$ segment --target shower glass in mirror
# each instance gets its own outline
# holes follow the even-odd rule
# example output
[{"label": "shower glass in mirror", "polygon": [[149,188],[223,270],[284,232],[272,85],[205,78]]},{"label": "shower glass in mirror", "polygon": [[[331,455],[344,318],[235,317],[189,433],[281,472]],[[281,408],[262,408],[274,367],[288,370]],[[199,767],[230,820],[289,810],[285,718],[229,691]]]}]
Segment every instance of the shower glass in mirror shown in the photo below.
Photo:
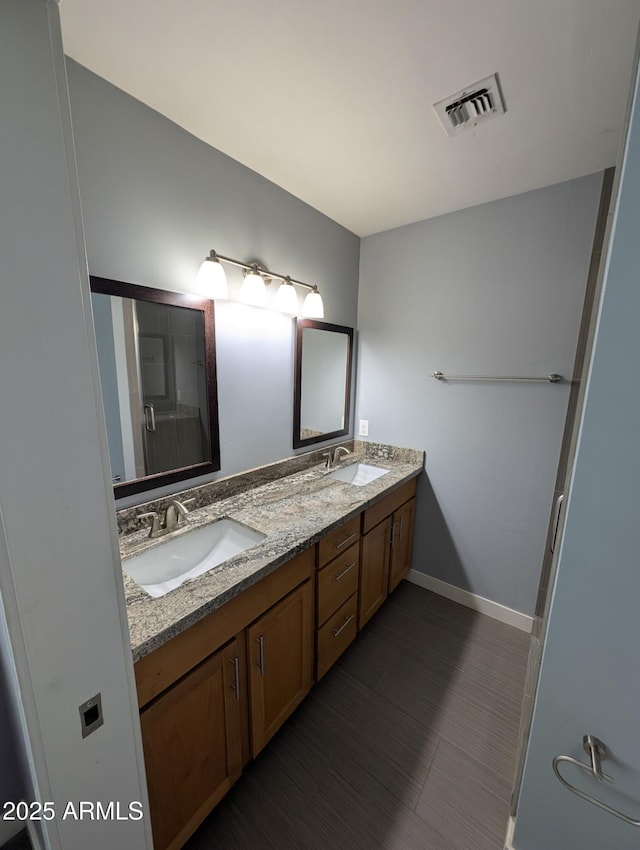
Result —
[{"label": "shower glass in mirror", "polygon": [[294,422],[293,447],[298,448],[348,434],[349,430],[351,369],[353,329],[309,319],[298,319],[296,331],[294,397]]},{"label": "shower glass in mirror", "polygon": [[92,302],[113,483],[116,497],[128,495],[220,469],[213,313],[213,300],[91,277]]}]

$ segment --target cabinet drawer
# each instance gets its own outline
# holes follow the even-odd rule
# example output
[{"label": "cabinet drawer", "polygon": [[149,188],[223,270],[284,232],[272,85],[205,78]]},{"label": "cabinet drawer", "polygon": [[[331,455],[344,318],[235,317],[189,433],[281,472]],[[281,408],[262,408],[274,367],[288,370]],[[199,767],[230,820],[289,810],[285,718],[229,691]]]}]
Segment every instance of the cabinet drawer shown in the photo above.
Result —
[{"label": "cabinet drawer", "polygon": [[347,602],[342,605],[317,633],[317,681],[321,678],[335,662],[356,636],[357,628],[357,592]]},{"label": "cabinet drawer", "polygon": [[318,625],[322,625],[358,588],[359,561],[359,543],[356,542],[328,564],[318,573],[317,582],[317,619]]},{"label": "cabinet drawer", "polygon": [[323,566],[336,557],[349,546],[354,543],[359,539],[360,527],[360,514],[340,527],[330,532],[318,542],[319,560],[319,567]]},{"label": "cabinet drawer", "polygon": [[417,483],[417,479],[413,478],[385,497],[364,511],[363,533],[367,532],[416,494]]}]

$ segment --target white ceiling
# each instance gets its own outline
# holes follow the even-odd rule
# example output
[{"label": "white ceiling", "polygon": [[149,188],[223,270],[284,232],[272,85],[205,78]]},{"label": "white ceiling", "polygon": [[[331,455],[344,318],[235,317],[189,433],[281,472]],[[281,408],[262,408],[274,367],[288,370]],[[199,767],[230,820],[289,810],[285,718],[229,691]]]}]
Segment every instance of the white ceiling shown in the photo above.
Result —
[{"label": "white ceiling", "polygon": [[[66,54],[217,148],[251,168],[361,236],[462,208],[591,173],[615,163],[628,94],[640,9],[636,0],[257,0],[62,0],[61,14]],[[499,72],[507,114],[449,139],[431,104],[494,72]]]}]

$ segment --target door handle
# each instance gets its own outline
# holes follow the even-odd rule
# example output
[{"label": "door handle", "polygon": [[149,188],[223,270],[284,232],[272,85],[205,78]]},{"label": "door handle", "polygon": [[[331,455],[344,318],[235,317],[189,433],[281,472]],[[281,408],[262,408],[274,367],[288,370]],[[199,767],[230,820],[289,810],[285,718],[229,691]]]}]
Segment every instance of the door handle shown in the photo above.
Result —
[{"label": "door handle", "polygon": [[581,798],[630,825],[636,827],[640,827],[640,820],[636,820],[579,789],[573,785],[561,775],[560,764],[569,763],[578,767],[600,781],[613,782],[613,779],[602,771],[601,764],[608,756],[608,752],[604,743],[594,736],[590,735],[583,735],[583,747],[590,760],[589,765],[568,755],[558,755],[553,758],[552,765],[555,775],[564,787]]},{"label": "door handle", "polygon": [[556,501],[554,512],[553,528],[553,532],[550,544],[550,552],[553,553],[555,549],[560,521],[561,511],[564,498],[564,494],[561,494]]},{"label": "door handle", "polygon": [[145,427],[148,432],[155,432],[156,430],[155,413],[154,409],[153,404],[149,403],[145,403],[143,407],[144,411]]}]

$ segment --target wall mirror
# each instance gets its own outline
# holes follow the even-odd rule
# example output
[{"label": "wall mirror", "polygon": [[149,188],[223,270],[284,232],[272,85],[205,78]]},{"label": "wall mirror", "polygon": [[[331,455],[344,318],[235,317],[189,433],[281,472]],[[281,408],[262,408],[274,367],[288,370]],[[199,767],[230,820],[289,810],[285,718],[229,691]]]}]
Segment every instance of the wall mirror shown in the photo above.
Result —
[{"label": "wall mirror", "polygon": [[298,319],[296,329],[294,391],[294,418],[293,447],[298,448],[348,434],[350,413],[351,367],[354,329],[309,319]]},{"label": "wall mirror", "polygon": [[92,304],[115,498],[137,493],[218,470],[220,463],[214,324],[214,302],[209,299],[90,276]]}]

